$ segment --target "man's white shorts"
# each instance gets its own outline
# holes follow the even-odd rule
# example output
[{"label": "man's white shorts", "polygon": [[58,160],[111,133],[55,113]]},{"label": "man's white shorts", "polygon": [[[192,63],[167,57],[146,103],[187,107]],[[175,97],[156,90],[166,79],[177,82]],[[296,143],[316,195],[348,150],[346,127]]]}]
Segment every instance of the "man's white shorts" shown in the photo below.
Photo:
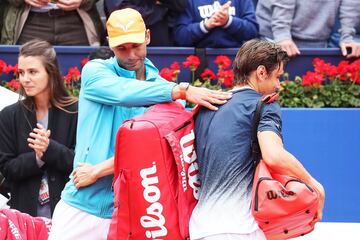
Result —
[{"label": "man's white shorts", "polygon": [[220,234],[212,235],[198,240],[266,240],[266,238],[264,234],[261,230],[258,230],[249,234]]},{"label": "man's white shorts", "polygon": [[53,216],[52,221],[52,225],[49,240],[80,240],[84,239],[89,240],[106,240],[111,220],[98,217],[87,213],[71,206],[66,203],[61,199],[56,206]]}]

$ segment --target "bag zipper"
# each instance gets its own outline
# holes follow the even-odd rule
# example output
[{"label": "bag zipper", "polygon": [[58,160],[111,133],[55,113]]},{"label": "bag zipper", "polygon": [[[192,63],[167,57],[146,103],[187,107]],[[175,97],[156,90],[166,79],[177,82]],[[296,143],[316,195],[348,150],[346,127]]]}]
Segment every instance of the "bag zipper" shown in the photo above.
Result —
[{"label": "bag zipper", "polygon": [[260,177],[257,183],[256,189],[255,192],[255,199],[254,210],[257,211],[258,211],[258,196],[259,184],[264,180],[275,180],[269,177]]},{"label": "bag zipper", "polygon": [[287,181],[284,186],[285,188],[288,183],[293,181],[302,183],[307,186],[308,189],[312,192],[314,192],[314,190],[306,183],[300,179],[292,179],[288,181]]}]

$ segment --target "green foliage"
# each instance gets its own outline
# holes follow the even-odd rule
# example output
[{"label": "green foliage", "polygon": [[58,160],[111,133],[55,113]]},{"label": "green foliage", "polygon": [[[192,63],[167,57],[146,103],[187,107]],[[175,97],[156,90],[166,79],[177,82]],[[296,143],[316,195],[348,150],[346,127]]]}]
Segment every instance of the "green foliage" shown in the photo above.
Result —
[{"label": "green foliage", "polygon": [[294,81],[290,81],[286,80],[281,83],[279,98],[279,102],[282,107],[303,107],[310,108],[333,107],[342,107],[347,108],[356,107],[360,107],[360,85],[352,81],[342,81],[337,78],[324,84],[315,84],[303,86],[302,84],[302,80],[300,77],[296,77]]},{"label": "green foliage", "polygon": [[214,90],[227,90],[229,89],[224,86],[221,86],[218,81],[217,83],[216,81],[216,84],[212,84],[210,80],[208,80],[202,81],[198,79],[196,80],[191,84],[194,86],[199,87],[203,87]]},{"label": "green foliage", "polygon": [[327,63],[323,60],[318,58],[313,59],[314,72],[308,71],[302,78],[296,77],[294,81],[290,81],[286,80],[281,83],[280,96],[279,100],[281,105],[284,107],[307,107],[311,108],[328,107],[360,107],[360,59],[356,60],[351,63],[348,61],[340,61],[337,66]]}]

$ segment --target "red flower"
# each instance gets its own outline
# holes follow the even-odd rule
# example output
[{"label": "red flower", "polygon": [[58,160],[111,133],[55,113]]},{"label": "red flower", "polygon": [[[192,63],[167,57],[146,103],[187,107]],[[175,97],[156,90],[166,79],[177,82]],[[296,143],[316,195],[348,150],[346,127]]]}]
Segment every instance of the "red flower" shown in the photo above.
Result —
[{"label": "red flower", "polygon": [[7,65],[4,61],[0,59],[0,74],[3,73],[7,66]]},{"label": "red flower", "polygon": [[204,73],[201,73],[200,77],[205,80],[215,80],[216,78],[216,77],[215,73],[211,70],[207,68],[202,72]]},{"label": "red flower", "polygon": [[83,67],[89,60],[87,57],[85,59],[84,57],[81,61],[81,66]]},{"label": "red flower", "polygon": [[330,64],[326,64],[325,73],[328,77],[329,75],[330,80],[332,80],[337,76],[338,72],[337,67]]},{"label": "red flower", "polygon": [[79,67],[71,67],[73,68],[69,68],[68,73],[68,74],[64,77],[67,84],[70,84],[72,80],[73,81],[75,82],[78,81],[80,78],[80,72],[78,68]]},{"label": "red flower", "polygon": [[353,62],[352,63],[350,66],[352,71],[356,70],[354,71],[360,71],[360,59],[359,59]]},{"label": "red flower", "polygon": [[176,62],[174,62],[170,65],[170,69],[174,72],[173,73],[172,81],[175,81],[176,83],[179,73],[180,75],[180,67],[179,63],[175,61]]},{"label": "red flower", "polygon": [[196,70],[200,64],[200,60],[199,57],[195,56],[196,55],[191,55],[187,57],[185,62],[183,62],[183,64],[184,68],[185,68],[189,67],[191,71],[196,71]]},{"label": "red flower", "polygon": [[223,82],[223,85],[225,85],[225,87],[229,88],[233,86],[233,82],[234,76],[233,70],[228,70],[226,74],[226,76]]},{"label": "red flower", "polygon": [[331,81],[332,80],[338,75],[337,67],[325,62],[324,60],[317,58],[316,57],[313,61],[314,69],[315,67],[315,72],[321,74],[325,76],[323,77],[329,77]]},{"label": "red flower", "polygon": [[71,76],[67,75],[64,77],[66,84],[70,84],[71,82]]},{"label": "red flower", "polygon": [[176,61],[174,62],[170,65],[170,69],[175,70],[180,70],[180,64]]},{"label": "red flower", "polygon": [[173,81],[174,73],[173,73],[174,71],[168,68],[165,68],[161,69],[161,70],[159,74],[160,76],[168,81]]},{"label": "red flower", "polygon": [[214,62],[214,63],[218,65],[219,69],[224,69],[224,70],[231,66],[232,61],[228,57],[223,55],[218,55],[220,56],[217,56]]},{"label": "red flower", "polygon": [[18,65],[17,63],[14,67],[13,65],[13,69],[12,69],[15,75],[19,74],[18,73]]},{"label": "red flower", "polygon": [[356,83],[356,84],[360,84],[360,59],[359,59],[355,61],[349,66],[350,76],[350,80]]},{"label": "red flower", "polygon": [[352,72],[350,74],[350,80],[356,83],[356,84],[360,84],[360,72],[356,71]]},{"label": "red flower", "polygon": [[7,87],[15,89],[17,92],[18,88],[19,90],[20,84],[16,79],[12,79],[11,81],[7,83]]},{"label": "red flower", "polygon": [[8,73],[13,72],[15,76],[18,72],[18,64],[17,64],[13,66],[11,65],[6,65],[8,66],[4,68],[3,72],[7,74],[10,74]]},{"label": "red flower", "polygon": [[234,75],[233,70],[225,70],[219,69],[218,75],[217,75],[220,82],[226,87],[232,87]]},{"label": "red flower", "polygon": [[303,77],[302,80],[302,85],[305,86],[311,85],[314,84],[318,84],[320,85],[325,79],[323,75],[319,73],[316,72],[316,73],[308,71]]},{"label": "red flower", "polygon": [[319,58],[314,58],[313,63],[314,68],[316,73],[324,73],[324,67],[326,63],[325,62],[325,61]]},{"label": "red flower", "polygon": [[348,74],[350,70],[350,66],[348,61],[341,61],[338,66],[337,69],[337,70],[339,74],[339,79],[344,81],[348,80]]}]

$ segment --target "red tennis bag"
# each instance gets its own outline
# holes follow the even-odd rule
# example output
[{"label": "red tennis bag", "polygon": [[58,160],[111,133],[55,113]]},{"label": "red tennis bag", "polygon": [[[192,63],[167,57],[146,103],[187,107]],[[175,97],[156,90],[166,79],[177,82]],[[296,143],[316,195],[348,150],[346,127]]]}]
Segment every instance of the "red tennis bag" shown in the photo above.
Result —
[{"label": "red tennis bag", "polygon": [[[319,201],[319,197],[317,191],[309,186],[300,179],[290,176],[278,174],[272,171],[266,164],[264,160],[256,161],[256,170],[254,175],[254,179],[252,191],[252,200],[251,205],[252,213],[259,226],[263,231],[268,239],[275,240],[279,240],[297,237],[309,233],[315,228],[311,223],[317,212]],[[253,153],[258,157],[261,153],[257,137],[257,130],[260,119],[261,109],[265,103],[259,100],[255,113],[252,133],[253,147]]]},{"label": "red tennis bag", "polygon": [[255,174],[253,190],[252,212],[261,229],[263,230],[267,238],[274,240],[277,239],[286,239],[301,236],[313,231],[314,227],[311,223],[317,212],[319,201],[317,191],[309,186],[301,180],[290,176],[272,173],[263,160],[258,163]]},{"label": "red tennis bag", "polygon": [[114,211],[108,236],[109,240],[115,239],[122,240],[140,240],[153,239],[174,240],[189,239],[188,225],[192,211],[197,201],[200,184],[198,177],[198,170],[197,159],[194,146],[194,123],[193,118],[194,112],[186,111],[181,104],[175,102],[155,105],[144,114],[124,122],[117,133],[115,152],[114,189]]}]

